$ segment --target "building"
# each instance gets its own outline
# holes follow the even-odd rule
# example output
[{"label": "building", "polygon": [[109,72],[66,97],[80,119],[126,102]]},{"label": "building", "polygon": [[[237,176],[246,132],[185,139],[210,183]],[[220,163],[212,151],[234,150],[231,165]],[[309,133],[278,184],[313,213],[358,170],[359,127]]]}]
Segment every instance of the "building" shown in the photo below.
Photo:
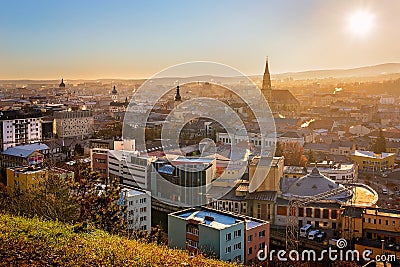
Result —
[{"label": "building", "polygon": [[350,157],[351,155],[355,150],[355,145],[353,142],[345,141],[336,141],[332,143],[330,148],[330,152],[332,155],[336,155]]},{"label": "building", "polygon": [[22,167],[13,167],[7,168],[6,172],[7,180],[7,189],[10,193],[16,190],[16,189],[23,190],[33,189],[37,187],[42,180],[46,178],[50,175],[56,175],[60,177],[65,179],[74,177],[74,172],[55,167],[52,167],[50,171],[50,169],[41,168],[36,166],[26,166]]},{"label": "building", "polygon": [[121,199],[126,207],[126,214],[127,226],[128,230],[135,230],[137,229],[149,231],[151,230],[151,196],[150,192],[138,189],[124,188],[121,193]]},{"label": "building", "polygon": [[26,144],[37,141],[40,141],[42,137],[42,118],[43,116],[41,110],[31,109],[23,109],[19,110],[4,110],[0,112],[0,139],[1,147],[2,151],[3,151],[10,147],[13,147],[20,144]]},{"label": "building", "polygon": [[395,154],[393,153],[385,153],[377,154],[372,151],[365,151],[355,150],[353,154],[351,155],[351,159],[358,164],[360,171],[367,172],[383,172],[392,170],[394,168]]},{"label": "building", "polygon": [[307,172],[310,173],[315,166],[317,167],[321,174],[339,183],[350,183],[357,182],[358,178],[358,165],[350,163],[333,162],[328,160],[329,161],[324,161],[309,165],[307,168]]},{"label": "building", "polygon": [[170,202],[178,205],[179,206],[198,206],[207,203],[207,191],[212,180],[215,176],[216,170],[216,160],[212,158],[185,157],[170,155],[170,159],[159,159],[153,162],[154,169],[151,183],[152,193],[165,200],[165,202]]},{"label": "building", "polygon": [[35,143],[33,144],[25,145],[21,146],[11,147],[1,153],[0,158],[1,156],[1,167],[3,168],[21,166],[25,166],[41,164],[43,162],[45,154],[48,154],[49,148],[47,145],[39,143]]},{"label": "building", "polygon": [[114,142],[111,140],[92,139],[89,143],[90,150],[91,166],[92,170],[99,172],[101,176],[103,179],[107,179],[109,175],[108,174],[108,151],[113,149]]},{"label": "building", "polygon": [[171,247],[197,252],[202,252],[211,255],[215,255],[219,260],[234,262],[243,262],[249,264],[255,261],[258,251],[269,247],[270,231],[270,226],[268,222],[256,219],[207,208],[197,209],[192,208],[172,213],[168,215],[168,240]]},{"label": "building", "polygon": [[118,119],[123,119],[126,111],[129,104],[128,99],[126,96],[125,101],[119,101],[119,96],[115,86],[114,86],[112,91],[111,92],[111,96],[112,100],[109,105],[109,110],[112,117]]},{"label": "building", "polygon": [[[314,196],[344,186],[334,182],[334,181],[321,174],[315,166],[312,171],[312,172],[298,179],[287,180],[282,181],[282,194],[277,199],[276,207],[275,224],[278,225],[285,226],[286,224],[287,215],[290,197],[292,195],[302,198],[309,198]],[[334,230],[338,229],[341,220],[339,211],[343,203],[344,203],[352,197],[349,193],[346,192],[321,200],[316,203],[310,203],[304,207],[300,207],[296,212],[299,219],[298,226],[300,227],[306,224],[310,224],[317,228],[333,229]]]},{"label": "building", "polygon": [[272,112],[277,115],[282,115],[285,117],[290,117],[292,118],[297,116],[300,110],[300,103],[294,95],[288,90],[273,90],[271,84],[271,80],[269,70],[268,57],[266,61],[265,69],[263,77],[262,86],[261,90],[263,94],[269,105]]},{"label": "building", "polygon": [[124,150],[109,150],[107,153],[108,174],[110,179],[114,179],[115,178],[119,179],[121,184],[125,186],[132,187],[139,187],[145,189],[150,190],[150,185],[152,169],[152,162],[156,160],[156,157],[146,156],[142,156],[137,152],[130,151]]},{"label": "building", "polygon": [[54,116],[53,131],[54,135],[56,135],[60,138],[70,137],[75,138],[80,138],[89,137],[93,134],[94,120],[93,116],[92,111],[88,110],[78,110],[76,111],[58,111],[54,112]]}]

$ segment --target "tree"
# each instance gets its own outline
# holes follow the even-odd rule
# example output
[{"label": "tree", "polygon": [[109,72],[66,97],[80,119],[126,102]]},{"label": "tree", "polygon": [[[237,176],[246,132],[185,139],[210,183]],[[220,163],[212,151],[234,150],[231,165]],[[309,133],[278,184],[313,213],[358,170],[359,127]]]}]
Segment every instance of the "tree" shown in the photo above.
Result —
[{"label": "tree", "polygon": [[72,181],[71,186],[72,195],[79,207],[79,217],[78,221],[84,224],[92,223],[97,227],[111,233],[119,233],[125,230],[126,226],[123,219],[123,215],[126,207],[122,205],[118,205],[120,198],[120,187],[117,179],[110,181],[103,181],[99,173],[92,171],[89,167],[81,173],[80,179],[76,181]]},{"label": "tree", "polygon": [[81,155],[81,157],[84,153],[84,150],[81,144],[77,143],[74,148],[74,150],[76,154],[77,155]]},{"label": "tree", "polygon": [[381,153],[386,151],[386,141],[381,128],[380,130],[374,145],[373,147],[373,151],[378,154],[382,154]]},{"label": "tree", "polygon": [[308,153],[308,161],[309,163],[313,163],[317,161],[316,160],[314,152],[310,149]]},{"label": "tree", "polygon": [[282,148],[282,153],[284,157],[284,164],[288,166],[300,166],[304,167],[307,163],[307,159],[304,155],[304,148],[298,142],[286,141],[281,144]]},{"label": "tree", "polygon": [[37,186],[24,190],[19,190],[17,187],[12,193],[1,189],[1,196],[2,200],[1,205],[2,210],[14,215],[20,215],[28,217],[32,217],[36,216],[44,218],[48,220],[56,220],[67,223],[73,223],[77,221],[78,217],[78,208],[74,200],[70,194],[70,189],[66,180],[58,174],[48,169],[41,177],[37,177],[38,181]]},{"label": "tree", "polygon": [[279,157],[283,156],[283,149],[282,144],[279,140],[276,144],[275,155],[277,157]]}]

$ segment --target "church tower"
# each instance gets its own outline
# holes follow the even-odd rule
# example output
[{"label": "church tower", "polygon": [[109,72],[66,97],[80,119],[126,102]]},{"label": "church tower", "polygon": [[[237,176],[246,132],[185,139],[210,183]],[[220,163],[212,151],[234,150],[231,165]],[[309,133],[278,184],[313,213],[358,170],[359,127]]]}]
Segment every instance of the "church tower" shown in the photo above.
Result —
[{"label": "church tower", "polygon": [[116,102],[118,99],[118,93],[114,84],[113,89],[111,93],[113,94],[111,96],[113,101]]},{"label": "church tower", "polygon": [[176,93],[174,99],[174,110],[182,101],[180,93],[180,88],[179,83],[176,88]]},{"label": "church tower", "polygon": [[61,89],[65,89],[65,84],[63,80],[63,77],[60,84],[59,85],[60,90]]},{"label": "church tower", "polygon": [[264,96],[269,103],[272,99],[272,92],[270,75],[268,61],[268,56],[266,59],[265,71],[264,72],[262,86],[261,90]]},{"label": "church tower", "polygon": [[174,100],[177,102],[179,101],[180,103],[181,99],[180,91],[180,87],[179,84],[176,88],[176,92]]}]

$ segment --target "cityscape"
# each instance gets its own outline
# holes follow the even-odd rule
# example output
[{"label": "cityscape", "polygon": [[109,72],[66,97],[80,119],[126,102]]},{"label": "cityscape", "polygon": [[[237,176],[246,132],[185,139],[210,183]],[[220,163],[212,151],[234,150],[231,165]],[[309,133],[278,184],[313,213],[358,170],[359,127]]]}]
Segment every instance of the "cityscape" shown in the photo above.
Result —
[{"label": "cityscape", "polygon": [[[4,32],[5,40],[0,71],[0,266],[400,266],[400,41],[397,32],[399,3],[394,1],[286,1],[228,1],[196,3],[175,1],[154,3],[89,1],[81,4],[77,1],[55,3],[20,1],[21,6],[10,2],[5,3]],[[13,14],[22,18],[12,24],[9,19]],[[19,38],[25,34],[30,40],[26,43]],[[57,9],[62,16],[54,20]]]}]

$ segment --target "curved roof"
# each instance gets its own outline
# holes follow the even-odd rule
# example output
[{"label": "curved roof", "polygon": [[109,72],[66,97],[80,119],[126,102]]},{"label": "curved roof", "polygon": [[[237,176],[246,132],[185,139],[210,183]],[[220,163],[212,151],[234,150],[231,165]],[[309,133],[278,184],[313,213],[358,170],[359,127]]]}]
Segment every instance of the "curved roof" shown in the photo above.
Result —
[{"label": "curved roof", "polygon": [[[312,172],[301,178],[296,181],[289,187],[288,192],[283,192],[283,194],[289,195],[293,195],[301,197],[307,197],[314,196],[319,194],[324,193],[343,186],[343,185],[339,184],[325,176],[321,174],[317,168],[315,167]],[[343,199],[349,197],[348,193],[344,193],[331,197],[326,200]]]}]

